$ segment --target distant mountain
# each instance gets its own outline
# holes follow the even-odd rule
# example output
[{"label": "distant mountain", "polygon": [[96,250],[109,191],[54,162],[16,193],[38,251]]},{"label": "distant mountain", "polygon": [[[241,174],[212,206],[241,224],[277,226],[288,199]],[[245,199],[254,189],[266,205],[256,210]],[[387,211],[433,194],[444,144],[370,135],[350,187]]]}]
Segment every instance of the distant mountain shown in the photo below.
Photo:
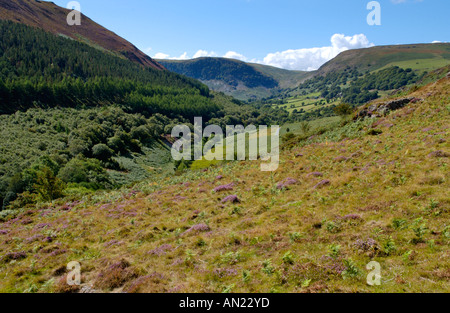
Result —
[{"label": "distant mountain", "polygon": [[158,62],[171,71],[193,78],[200,80],[214,90],[223,92],[236,98],[246,100],[250,98],[255,98],[266,97],[276,93],[279,89],[297,86],[302,79],[306,76],[307,72],[295,71],[290,71],[273,67],[256,64],[247,63],[233,59],[219,58],[200,58],[189,60],[158,60]]},{"label": "distant mountain", "polygon": [[405,69],[410,68],[417,72],[429,72],[446,65],[450,63],[450,43],[438,43],[436,44],[422,44],[383,46],[362,49],[349,50],[342,53],[322,66],[319,70],[310,72],[298,71],[292,71],[264,65],[248,63],[236,60],[220,58],[201,58],[189,60],[158,60],[163,66],[172,71],[200,80],[214,90],[223,92],[242,100],[271,97],[287,90],[294,88],[306,80],[319,76],[323,76],[333,72],[340,73],[350,68],[361,73],[367,73],[395,66]]},{"label": "distant mountain", "polygon": [[434,44],[418,44],[402,45],[380,46],[370,48],[350,50],[343,52],[336,57],[325,64],[314,74],[321,75],[333,72],[340,72],[349,67],[355,68],[360,72],[372,71],[393,66],[398,66],[402,68],[411,68],[417,70],[431,71],[444,66],[450,63],[450,43],[438,43]]},{"label": "distant mountain", "polygon": [[157,69],[163,69],[163,67],[138,49],[133,45],[124,39],[93,21],[84,15],[82,15],[82,22],[80,26],[69,26],[66,20],[69,10],[58,6],[52,2],[48,2],[35,0],[0,0],[0,19],[17,22],[31,26],[41,28],[52,33],[69,37],[76,40],[81,41],[97,48],[109,51],[112,53],[147,67],[151,67]]}]

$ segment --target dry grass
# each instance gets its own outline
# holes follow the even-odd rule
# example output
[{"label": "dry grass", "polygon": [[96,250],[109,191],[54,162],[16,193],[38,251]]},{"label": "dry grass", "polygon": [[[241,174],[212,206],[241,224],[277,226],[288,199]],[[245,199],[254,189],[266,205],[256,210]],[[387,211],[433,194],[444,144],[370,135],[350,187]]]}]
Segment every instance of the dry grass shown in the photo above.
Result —
[{"label": "dry grass", "polygon": [[[450,207],[448,157],[431,154],[437,151],[449,152],[449,78],[416,91],[413,96],[425,99],[388,115],[377,127],[382,133],[376,136],[366,135],[371,125],[358,131],[360,135],[348,140],[334,141],[330,132],[304,143],[299,142],[292,150],[283,151],[279,170],[274,173],[262,173],[257,162],[237,162],[210,169],[206,172],[196,171],[161,181],[157,184],[147,182],[139,184],[132,189],[86,196],[76,203],[57,202],[23,210],[17,217],[0,224],[0,292],[71,292],[60,283],[66,273],[61,270],[70,261],[81,262],[84,285],[108,292],[394,292],[449,292],[450,250]],[[366,284],[366,265],[374,259],[382,265],[382,286],[371,287]],[[240,202],[221,202],[228,195],[237,195]],[[287,182],[289,177],[297,181],[284,188],[276,188],[280,182]],[[214,193],[215,187],[231,184],[232,189]]]}]

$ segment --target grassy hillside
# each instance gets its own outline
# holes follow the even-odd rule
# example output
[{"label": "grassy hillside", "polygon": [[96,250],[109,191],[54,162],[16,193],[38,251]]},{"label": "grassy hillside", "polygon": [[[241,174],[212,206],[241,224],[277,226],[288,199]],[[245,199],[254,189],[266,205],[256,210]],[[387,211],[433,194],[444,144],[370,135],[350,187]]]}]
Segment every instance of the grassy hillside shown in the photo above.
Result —
[{"label": "grassy hillside", "polygon": [[346,51],[340,54],[335,58],[325,64],[318,70],[316,75],[321,75],[333,72],[343,71],[348,67],[355,68],[360,72],[372,71],[393,66],[399,66],[405,68],[419,69],[423,71],[431,71],[446,65],[450,63],[450,43],[437,43],[435,44],[417,44],[409,45],[381,46],[363,49],[358,49]]},{"label": "grassy hillside", "polygon": [[[285,89],[278,94],[259,101],[260,105],[271,105],[276,108],[285,109],[291,113],[290,119],[294,121],[314,120],[318,118],[334,116],[333,108],[343,103],[356,107],[384,96],[396,94],[401,92],[419,81],[423,83],[435,78],[440,65],[447,65],[442,68],[449,68],[450,61],[437,57],[432,60],[417,59],[405,61],[393,62],[372,71],[361,71],[361,64],[351,67],[347,65],[342,69],[337,68],[333,71],[321,73],[321,69],[313,76],[304,80],[301,84],[294,88]],[[337,66],[342,58],[341,55],[324,67],[330,67],[332,63]],[[359,50],[363,56],[368,53],[363,50]]]},{"label": "grassy hillside", "polygon": [[74,39],[90,45],[100,50],[108,52],[125,59],[125,58],[144,66],[162,70],[163,67],[139,50],[133,45],[124,39],[112,32],[96,23],[84,15],[82,15],[82,24],[74,27],[68,25],[66,19],[70,10],[60,7],[49,1],[25,0],[8,0],[6,1],[0,1],[0,20],[7,20],[24,24],[30,26],[43,29],[56,35],[60,35]]},{"label": "grassy hillside", "polygon": [[[448,159],[450,152],[448,140],[450,119],[450,76],[408,94],[417,99],[407,106],[380,118],[355,121],[328,130],[292,138],[284,144],[279,171],[272,173],[261,173],[258,162],[233,162],[204,171],[191,171],[179,176],[153,178],[128,189],[77,196],[1,213],[3,220],[0,224],[0,291],[15,292],[78,292],[80,288],[65,285],[66,266],[69,261],[80,261],[84,291],[123,292],[442,292],[449,291],[450,259],[450,216]],[[368,286],[366,265],[374,260],[381,264],[382,286]]]}]

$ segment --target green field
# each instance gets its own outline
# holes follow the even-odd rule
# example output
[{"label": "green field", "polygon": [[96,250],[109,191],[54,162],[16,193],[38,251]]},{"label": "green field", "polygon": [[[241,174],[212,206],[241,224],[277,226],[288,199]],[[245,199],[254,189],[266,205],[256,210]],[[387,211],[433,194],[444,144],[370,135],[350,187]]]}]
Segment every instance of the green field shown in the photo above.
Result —
[{"label": "green field", "polygon": [[[222,140],[222,142],[218,144],[205,155],[202,160],[198,160],[193,162],[190,168],[196,170],[202,169],[221,164],[228,161],[216,160],[206,160],[212,158],[217,148],[223,150],[224,160],[226,159],[226,151],[227,147],[226,144],[226,140]],[[250,139],[258,138],[258,144],[261,140],[265,140],[268,144],[268,148],[270,152],[271,146],[271,132],[269,127],[267,136],[263,136],[257,132],[253,132],[245,136],[245,142],[243,142],[244,138],[240,138],[236,135],[234,135],[235,139],[235,152],[238,146],[245,145],[245,150],[246,160],[249,156],[249,143]],[[282,128],[280,134],[280,136],[282,132]]]},{"label": "green field", "polygon": [[320,97],[320,92],[316,92],[305,95],[299,95],[288,98],[286,103],[282,104],[272,104],[276,108],[283,108],[289,112],[289,113],[293,113],[294,110],[297,110],[299,113],[303,108],[303,112],[307,112],[311,110],[317,109],[319,107],[327,107],[333,105],[339,104],[339,101],[329,102],[331,103],[326,103],[326,100]]},{"label": "green field", "polygon": [[441,57],[433,57],[435,58],[419,59],[409,60],[393,62],[388,64],[381,68],[376,71],[379,71],[393,66],[397,66],[404,69],[410,68],[415,71],[422,72],[426,71],[429,72],[447,65],[450,64],[450,59]]},{"label": "green field", "polygon": [[[314,120],[308,123],[310,126],[310,132],[313,133],[322,128],[328,129],[332,129],[339,126],[342,118],[335,116],[333,117],[328,117],[320,119]],[[289,133],[296,135],[302,135],[304,134],[301,127],[301,122],[296,123],[291,123],[281,126],[280,131],[280,143],[284,142],[283,141],[283,136]],[[219,165],[227,161],[214,160],[210,161],[204,157],[202,160],[198,160],[193,162],[191,166],[191,169],[197,170]],[[260,141],[262,137],[264,140],[268,140],[269,150],[271,145],[271,136],[265,137],[264,138],[255,132],[250,134],[250,137],[247,134],[245,143],[246,147],[246,156],[248,159],[248,152],[249,138],[254,138],[257,135]],[[225,157],[226,153],[226,143],[216,145],[216,149],[223,149]],[[205,156],[211,155],[215,151],[214,149]],[[236,137],[235,139],[235,145],[239,144]]]}]

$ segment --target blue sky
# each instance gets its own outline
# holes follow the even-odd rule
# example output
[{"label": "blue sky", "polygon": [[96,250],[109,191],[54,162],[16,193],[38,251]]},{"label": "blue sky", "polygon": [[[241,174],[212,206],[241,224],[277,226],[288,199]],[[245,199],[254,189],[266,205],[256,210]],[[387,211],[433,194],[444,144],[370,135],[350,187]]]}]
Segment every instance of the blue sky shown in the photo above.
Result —
[{"label": "blue sky", "polygon": [[[191,58],[195,56],[224,56],[273,65],[290,69],[309,70],[316,68],[340,52],[347,49],[367,47],[373,45],[443,42],[450,41],[448,15],[450,11],[450,0],[379,0],[381,7],[381,26],[368,26],[367,15],[371,12],[366,8],[370,0],[178,0],[79,0],[82,12],[97,22],[125,38],[152,57],[177,58]],[[53,0],[57,5],[66,6],[69,1]]]}]

